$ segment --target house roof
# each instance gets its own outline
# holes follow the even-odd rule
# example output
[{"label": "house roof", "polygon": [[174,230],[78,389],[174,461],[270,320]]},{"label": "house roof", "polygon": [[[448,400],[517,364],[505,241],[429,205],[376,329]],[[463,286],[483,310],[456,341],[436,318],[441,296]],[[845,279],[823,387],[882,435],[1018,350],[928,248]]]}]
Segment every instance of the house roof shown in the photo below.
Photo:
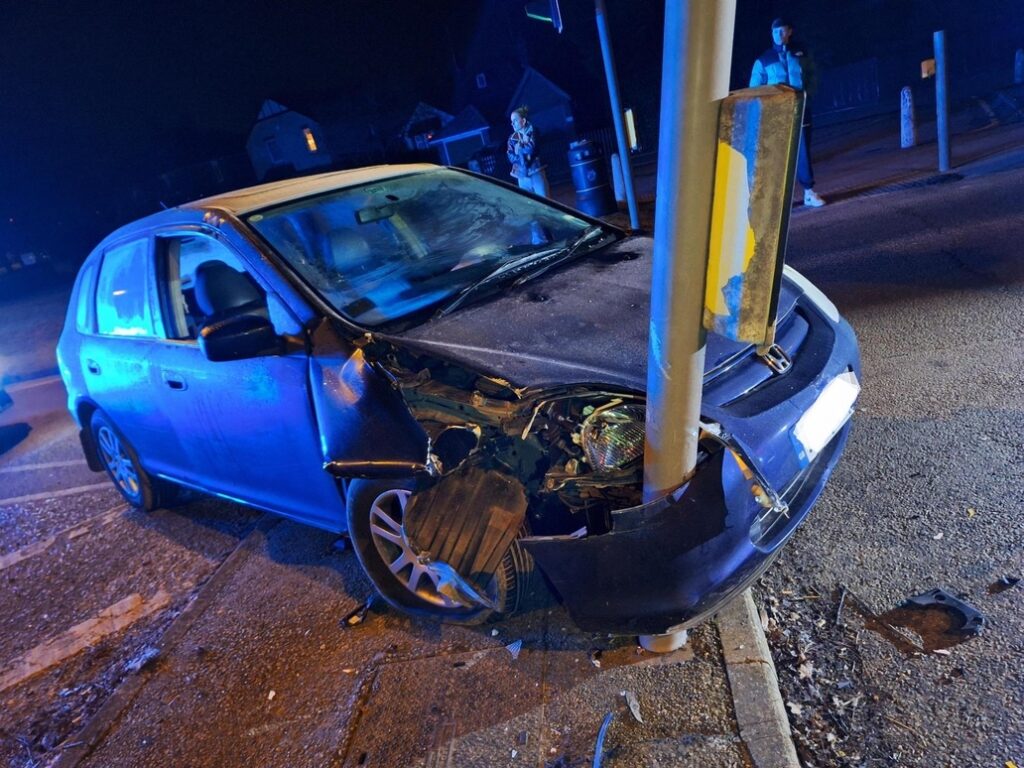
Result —
[{"label": "house roof", "polygon": [[262,105],[257,120],[261,121],[279,114],[287,112],[292,110],[272,99],[266,99]]},{"label": "house roof", "polygon": [[549,98],[554,96],[554,100],[572,101],[570,96],[546,77],[532,67],[527,67],[511,99],[506,112],[510,113],[525,103],[529,107],[535,106],[529,103],[531,93],[535,94],[539,91],[547,91]]},{"label": "house roof", "polygon": [[418,123],[433,117],[439,118],[443,126],[453,120],[453,116],[446,112],[421,101],[416,106],[403,128],[402,133],[407,134],[412,127]]},{"label": "house roof", "polygon": [[445,142],[464,136],[489,130],[490,126],[480,113],[474,106],[470,105],[465,108],[453,119],[444,125],[442,129],[435,134],[430,144]]}]

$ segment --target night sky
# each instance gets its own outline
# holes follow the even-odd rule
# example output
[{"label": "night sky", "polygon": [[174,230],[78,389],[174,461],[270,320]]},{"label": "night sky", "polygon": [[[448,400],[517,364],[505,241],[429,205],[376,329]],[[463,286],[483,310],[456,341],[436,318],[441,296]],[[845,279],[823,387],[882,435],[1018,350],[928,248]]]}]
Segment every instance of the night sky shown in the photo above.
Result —
[{"label": "night sky", "polygon": [[[520,0],[308,0],[296,3],[243,2],[236,0],[120,3],[97,1],[13,0],[5,4],[0,36],[3,151],[0,156],[1,251],[68,246],[48,241],[66,234],[83,257],[96,239],[116,224],[110,202],[129,187],[183,165],[244,151],[246,138],[264,99],[273,98],[289,106],[343,100],[354,114],[379,115],[391,106],[422,100],[449,111],[460,104],[457,75],[490,49],[535,66],[574,96],[578,124],[609,124],[591,0],[561,0],[567,29],[560,37],[550,27],[525,19]],[[992,0],[968,4],[942,0],[792,0],[738,0],[733,86],[743,86],[752,59],[769,43],[767,26],[774,15],[788,11],[824,46],[826,62],[839,63],[863,56],[875,46],[909,45],[927,54],[931,25],[1011,25],[1022,31],[1020,0]],[[659,86],[663,3],[659,0],[607,0],[624,99],[655,108]]]}]

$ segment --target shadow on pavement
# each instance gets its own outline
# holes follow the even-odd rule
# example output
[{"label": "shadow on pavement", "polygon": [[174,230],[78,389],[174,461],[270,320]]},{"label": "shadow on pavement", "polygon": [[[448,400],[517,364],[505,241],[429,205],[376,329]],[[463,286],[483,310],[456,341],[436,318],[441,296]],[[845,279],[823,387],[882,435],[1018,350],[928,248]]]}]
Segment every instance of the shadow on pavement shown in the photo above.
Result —
[{"label": "shadow on pavement", "polygon": [[0,426],[0,456],[8,452],[22,442],[28,436],[32,429],[28,423],[21,422],[15,424]]}]

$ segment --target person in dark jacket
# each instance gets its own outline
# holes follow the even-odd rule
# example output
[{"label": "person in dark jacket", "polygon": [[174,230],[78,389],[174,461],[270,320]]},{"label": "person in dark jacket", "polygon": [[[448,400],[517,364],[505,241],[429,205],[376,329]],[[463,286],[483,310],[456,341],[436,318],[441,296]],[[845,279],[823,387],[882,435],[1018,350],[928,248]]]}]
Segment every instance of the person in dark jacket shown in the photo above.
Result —
[{"label": "person in dark jacket", "polygon": [[545,170],[536,153],[536,136],[533,125],[527,120],[527,109],[524,105],[511,112],[510,119],[513,131],[507,142],[507,157],[511,165],[510,175],[516,178],[520,187],[545,197],[549,196],[550,192]]},{"label": "person in dark jacket", "polygon": [[[808,99],[815,89],[813,62],[805,48],[792,39],[793,29],[786,19],[778,18],[772,22],[773,47],[764,52],[754,63],[750,81],[750,87],[783,84],[803,91]],[[797,178],[804,190],[804,205],[810,207],[822,207],[826,202],[814,190],[815,180],[810,158],[811,126],[811,108],[809,102],[805,101],[804,117],[800,135],[797,163]]]}]

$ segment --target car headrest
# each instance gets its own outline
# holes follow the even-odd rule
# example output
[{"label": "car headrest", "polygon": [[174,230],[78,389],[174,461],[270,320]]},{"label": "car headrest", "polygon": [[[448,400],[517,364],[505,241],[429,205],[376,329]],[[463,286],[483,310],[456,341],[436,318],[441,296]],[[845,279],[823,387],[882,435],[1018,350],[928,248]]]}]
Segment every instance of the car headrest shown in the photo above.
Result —
[{"label": "car headrest", "polygon": [[197,308],[201,314],[208,318],[222,313],[252,310],[256,310],[266,305],[265,294],[255,283],[252,277],[246,273],[239,272],[222,261],[211,260],[202,263],[195,269],[195,279],[194,292]]}]

